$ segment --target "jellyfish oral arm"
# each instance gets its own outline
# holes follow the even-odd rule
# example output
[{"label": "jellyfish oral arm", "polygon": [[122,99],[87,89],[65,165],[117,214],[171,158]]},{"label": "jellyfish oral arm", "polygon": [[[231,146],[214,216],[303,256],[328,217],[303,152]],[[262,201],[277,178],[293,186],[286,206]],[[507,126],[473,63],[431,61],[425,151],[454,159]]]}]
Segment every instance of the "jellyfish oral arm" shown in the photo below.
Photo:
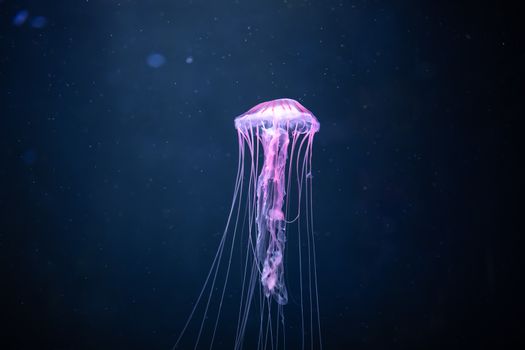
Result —
[{"label": "jellyfish oral arm", "polygon": [[259,264],[262,268],[261,281],[265,295],[268,297],[272,295],[278,304],[285,305],[288,300],[287,291],[284,279],[284,273],[283,260],[286,240],[285,231],[285,216],[282,210],[285,196],[285,171],[289,140],[288,132],[278,127],[273,127],[269,129],[262,129],[260,137],[265,155],[265,160],[257,184],[257,214],[256,219],[258,231],[256,244],[257,258]]}]

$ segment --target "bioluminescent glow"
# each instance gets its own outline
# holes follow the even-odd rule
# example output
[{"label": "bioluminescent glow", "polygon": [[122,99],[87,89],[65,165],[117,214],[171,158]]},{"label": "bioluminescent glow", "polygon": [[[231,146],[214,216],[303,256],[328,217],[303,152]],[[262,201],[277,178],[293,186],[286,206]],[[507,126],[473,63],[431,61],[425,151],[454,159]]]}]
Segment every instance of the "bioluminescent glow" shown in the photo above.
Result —
[{"label": "bioluminescent glow", "polygon": [[[300,339],[295,342],[303,347],[322,348],[314,237],[313,233],[312,164],[313,137],[321,126],[315,116],[297,101],[290,99],[278,99],[257,105],[235,119],[238,141],[239,159],[232,203],[222,237],[210,270],[191,313],[174,347],[180,346],[192,320],[197,319],[198,309],[203,311],[199,326],[194,337],[186,336],[194,349],[205,347],[213,348],[215,340],[220,337],[220,348],[249,349],[284,349],[289,341],[286,334],[294,330]],[[228,326],[232,322],[219,323],[231,270],[235,245],[240,246],[241,262],[241,281],[239,287],[232,287],[236,297],[227,303],[237,305],[238,315],[235,320],[235,331],[228,335]],[[297,280],[293,305],[299,316],[294,319],[295,323],[287,328],[284,309],[290,297],[286,282],[293,277]],[[284,260],[288,238],[291,234],[298,243],[296,261]],[[298,276],[287,276],[285,262],[294,264]],[[247,326],[259,324],[253,332],[247,332]],[[255,335],[248,339],[247,333]],[[288,230],[293,225],[298,229]],[[226,246],[228,253],[223,254]]]}]

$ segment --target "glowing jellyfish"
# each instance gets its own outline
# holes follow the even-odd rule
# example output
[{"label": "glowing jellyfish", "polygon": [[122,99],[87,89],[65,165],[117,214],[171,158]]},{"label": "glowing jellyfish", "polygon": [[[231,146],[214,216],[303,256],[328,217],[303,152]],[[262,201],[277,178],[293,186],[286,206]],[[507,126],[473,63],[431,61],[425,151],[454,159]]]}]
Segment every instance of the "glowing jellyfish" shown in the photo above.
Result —
[{"label": "glowing jellyfish", "polygon": [[[289,300],[285,272],[285,249],[288,235],[296,233],[298,243],[298,286],[294,300],[300,315],[294,328],[299,329],[300,347],[322,348],[317,282],[315,247],[313,232],[312,179],[312,154],[314,134],[319,131],[320,125],[315,116],[297,101],[290,99],[278,99],[259,104],[235,119],[239,149],[238,167],[232,203],[224,232],[207,278],[187,321],[174,347],[182,346],[182,339],[191,321],[196,317],[199,308],[203,313],[198,331],[192,341],[193,348],[206,347],[212,348],[218,335],[228,338],[221,329],[219,321],[232,265],[232,259],[236,241],[244,242],[245,247],[241,247],[242,281],[237,289],[238,296],[235,300],[238,308],[235,331],[230,344],[222,338],[220,346],[237,349],[246,348],[270,349],[285,348],[287,342],[284,309]],[[247,324],[258,323],[257,336],[247,341]],[[288,231],[288,227],[293,224],[297,227],[297,231]],[[227,255],[223,256],[225,246],[230,247]],[[258,309],[258,313],[253,311],[250,317],[250,309]],[[307,260],[307,265],[303,269],[303,260]],[[210,335],[204,340],[206,331]]]}]

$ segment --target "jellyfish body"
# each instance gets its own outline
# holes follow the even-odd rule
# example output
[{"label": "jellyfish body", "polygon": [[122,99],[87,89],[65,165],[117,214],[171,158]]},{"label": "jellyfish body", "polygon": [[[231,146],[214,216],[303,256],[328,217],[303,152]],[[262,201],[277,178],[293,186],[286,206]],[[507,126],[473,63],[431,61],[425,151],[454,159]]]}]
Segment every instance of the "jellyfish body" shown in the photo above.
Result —
[{"label": "jellyfish body", "polygon": [[235,119],[236,128],[243,138],[252,143],[253,132],[261,144],[264,152],[264,162],[257,183],[257,197],[256,220],[257,225],[256,256],[261,269],[261,283],[263,287],[265,296],[273,296],[277,303],[283,305],[287,303],[288,299],[284,278],[283,262],[286,238],[285,231],[285,215],[283,208],[286,191],[285,175],[289,144],[291,136],[295,146],[299,135],[306,135],[308,142],[308,148],[311,153],[311,145],[313,134],[319,130],[319,124],[315,116],[298,102],[291,99],[280,99],[262,103]]},{"label": "jellyfish body", "polygon": [[[278,349],[285,346],[284,306],[289,298],[285,280],[285,252],[288,225],[297,223],[299,270],[299,300],[301,320],[301,343],[303,349],[308,340],[312,347],[322,348],[317,282],[315,247],[313,231],[312,178],[312,160],[313,138],[320,126],[315,116],[297,101],[290,99],[278,99],[259,104],[235,119],[235,127],[238,133],[239,147],[238,167],[233,198],[225,229],[212,265],[200,294],[174,348],[178,346],[199,305],[203,304],[204,312],[193,348],[198,349],[210,310],[215,305],[216,314],[211,333],[210,349],[212,348],[219,329],[219,320],[230,273],[234,248],[238,239],[238,231],[245,237],[246,247],[240,250],[244,257],[242,283],[240,288],[239,309],[233,349],[242,349],[245,345],[245,336],[251,308],[259,308],[259,333],[256,347]],[[223,288],[216,288],[221,275],[219,266],[225,266]],[[303,273],[302,255],[307,255],[307,272]],[[308,292],[303,292],[303,279],[308,279]],[[295,193],[295,205],[290,205],[290,192]],[[260,294],[259,303],[253,303],[256,294]],[[303,241],[306,238],[307,252],[303,252]],[[231,247],[228,255],[223,254],[226,246]],[[271,300],[276,301],[277,307],[271,308]],[[304,305],[303,300],[308,300],[309,307]],[[314,346],[314,332],[317,338]],[[305,340],[307,332],[310,339]],[[306,237],[301,237],[304,230]]]}]

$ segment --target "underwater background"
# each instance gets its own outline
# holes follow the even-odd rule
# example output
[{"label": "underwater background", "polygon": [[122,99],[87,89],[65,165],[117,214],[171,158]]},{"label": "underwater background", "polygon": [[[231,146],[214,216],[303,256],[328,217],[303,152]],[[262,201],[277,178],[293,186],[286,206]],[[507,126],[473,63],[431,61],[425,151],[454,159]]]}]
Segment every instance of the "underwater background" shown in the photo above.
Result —
[{"label": "underwater background", "polygon": [[[284,97],[296,99],[315,114],[321,124],[313,149],[313,198],[323,349],[414,349],[513,348],[523,341],[523,319],[518,266],[518,208],[511,205],[517,199],[516,122],[522,115],[524,45],[513,31],[518,11],[508,5],[431,1],[126,1],[26,1],[0,0],[0,218],[0,345],[1,349],[172,349],[213,260],[229,210],[237,166],[237,137],[232,120],[259,102]],[[224,309],[227,318],[239,310]],[[226,341],[216,348],[233,348]],[[288,348],[300,348],[292,339]]]}]

